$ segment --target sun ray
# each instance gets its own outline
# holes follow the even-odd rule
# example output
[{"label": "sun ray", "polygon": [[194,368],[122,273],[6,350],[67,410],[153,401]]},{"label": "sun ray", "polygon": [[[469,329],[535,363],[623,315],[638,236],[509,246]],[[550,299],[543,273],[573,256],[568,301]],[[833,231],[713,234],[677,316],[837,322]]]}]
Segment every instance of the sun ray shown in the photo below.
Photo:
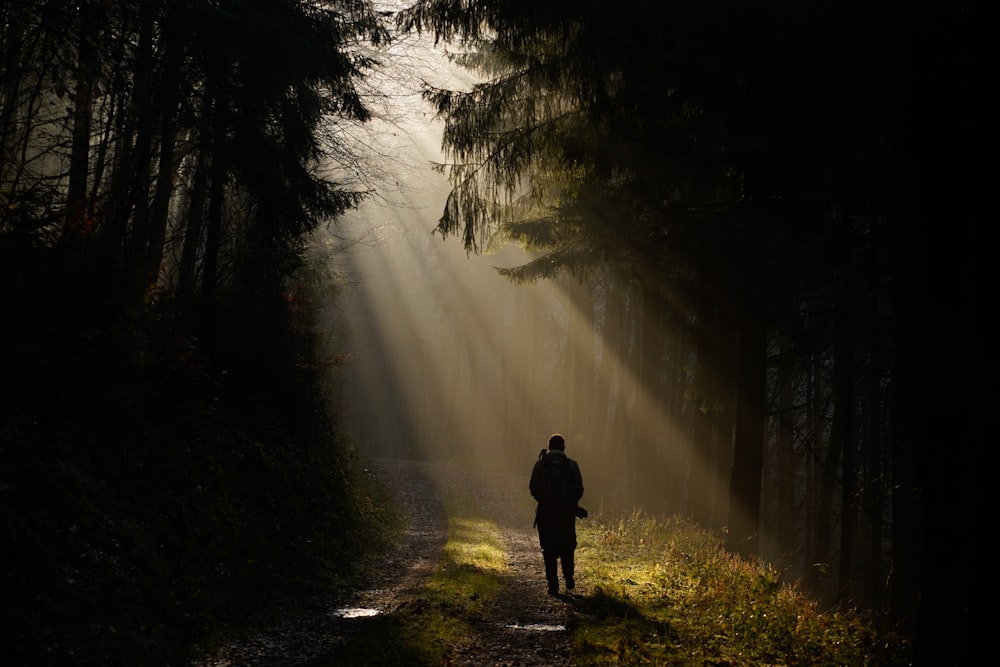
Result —
[{"label": "sun ray", "polygon": [[[416,92],[429,73],[460,87],[471,81],[431,48],[417,40],[394,55],[403,68],[382,82],[388,109],[357,137],[377,147],[380,194],[340,219],[329,233],[351,240],[350,249],[335,258],[354,287],[337,303],[336,312],[342,314],[332,352],[351,359],[337,380],[344,383],[344,411],[351,435],[367,455],[411,458],[465,458],[526,474],[551,431],[568,433],[569,445],[587,472],[590,505],[630,510],[641,503],[677,508],[677,499],[704,492],[718,493],[724,484],[715,461],[692,450],[690,424],[674,422],[663,403],[654,380],[630,376],[635,364],[617,356],[606,342],[613,324],[608,313],[612,306],[599,281],[585,287],[583,300],[560,281],[546,280],[530,285],[515,285],[498,274],[495,267],[515,267],[530,258],[511,244],[490,255],[468,254],[458,239],[433,235],[450,187],[446,177],[430,167],[443,162],[441,147],[442,126]],[[585,425],[595,409],[627,415],[627,420],[609,418],[604,432],[588,432]],[[660,358],[651,357],[650,367],[661,368]],[[601,394],[608,397],[607,403],[595,403]]]}]

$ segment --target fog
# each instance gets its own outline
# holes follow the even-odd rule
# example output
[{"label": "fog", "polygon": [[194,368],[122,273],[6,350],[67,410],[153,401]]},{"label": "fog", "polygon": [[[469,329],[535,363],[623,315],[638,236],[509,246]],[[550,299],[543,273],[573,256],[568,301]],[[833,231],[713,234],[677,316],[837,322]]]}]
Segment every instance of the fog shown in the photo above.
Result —
[{"label": "fog", "polygon": [[720,492],[726,480],[716,480],[700,460],[691,456],[685,429],[671,422],[647,392],[651,379],[629,377],[625,366],[604,343],[613,336],[633,337],[636,333],[611,331],[608,298],[599,279],[582,286],[569,279],[514,286],[494,269],[522,264],[528,257],[514,245],[486,255],[467,254],[459,238],[432,235],[449,190],[446,177],[430,166],[441,161],[441,124],[417,94],[421,79],[446,87],[471,86],[469,75],[451,64],[424,39],[408,38],[383,57],[387,70],[373,85],[369,100],[380,118],[352,136],[377,158],[369,167],[377,174],[377,195],[333,224],[316,245],[340,288],[324,307],[326,352],[345,361],[331,370],[342,389],[337,408],[359,450],[368,456],[410,458],[467,458],[527,477],[536,456],[554,431],[567,437],[567,453],[581,464],[586,488],[583,504],[592,509],[647,507],[672,510],[681,508],[693,487]]}]

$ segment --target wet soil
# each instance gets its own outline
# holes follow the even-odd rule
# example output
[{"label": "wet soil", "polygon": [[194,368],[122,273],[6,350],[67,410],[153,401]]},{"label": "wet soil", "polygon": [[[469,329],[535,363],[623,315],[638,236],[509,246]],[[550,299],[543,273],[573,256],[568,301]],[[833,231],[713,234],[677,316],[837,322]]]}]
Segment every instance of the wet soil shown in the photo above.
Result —
[{"label": "wet soil", "polygon": [[454,665],[485,667],[570,666],[571,641],[567,628],[574,626],[575,606],[587,588],[585,573],[579,573],[572,596],[563,591],[555,596],[548,594],[533,519],[534,504],[527,490],[527,478],[513,478],[455,463],[375,460],[370,471],[393,495],[408,515],[408,525],[400,541],[375,569],[372,579],[344,600],[285,621],[254,638],[234,643],[212,658],[195,663],[195,667],[244,667],[324,665],[323,658],[374,614],[390,614],[404,604],[418,599],[421,585],[439,563],[446,536],[447,521],[442,504],[443,493],[455,491],[475,499],[482,513],[501,528],[508,555],[508,572],[504,588],[475,627],[475,636],[466,645],[454,647]]}]

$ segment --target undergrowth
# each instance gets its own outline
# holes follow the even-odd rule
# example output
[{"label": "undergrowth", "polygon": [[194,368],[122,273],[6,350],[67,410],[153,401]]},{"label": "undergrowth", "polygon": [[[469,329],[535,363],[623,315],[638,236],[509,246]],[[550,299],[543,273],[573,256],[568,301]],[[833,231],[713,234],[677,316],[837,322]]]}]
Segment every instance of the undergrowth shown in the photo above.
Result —
[{"label": "undergrowth", "polygon": [[[729,666],[796,665],[854,667],[864,666],[895,667],[909,664],[906,643],[890,633],[880,633],[864,612],[852,609],[825,610],[768,566],[751,564],[726,552],[718,537],[679,517],[656,517],[639,513],[613,521],[594,515],[578,524],[577,569],[584,593],[573,599],[573,664],[585,667],[610,665]],[[441,563],[416,598],[393,613],[369,621],[362,632],[324,661],[324,665],[380,666],[397,665],[433,666],[450,664],[472,636],[474,626],[503,583],[505,556],[500,532],[467,500],[454,495],[448,499],[449,535]]]},{"label": "undergrowth", "polygon": [[594,591],[582,604],[584,611],[574,637],[576,664],[584,666],[653,664],[664,665],[804,665],[820,666],[905,665],[907,645],[894,636],[880,633],[864,612],[853,610],[823,610],[793,584],[781,581],[779,573],[764,565],[751,564],[727,553],[717,537],[682,519],[637,514],[615,521],[594,520],[580,523],[577,564]]},{"label": "undergrowth", "polygon": [[209,648],[218,636],[266,622],[266,617],[350,587],[366,554],[384,543],[391,519],[377,490],[359,469],[362,463],[329,414],[326,388],[308,362],[311,346],[308,329],[291,326],[294,304],[275,293],[270,299],[226,293],[206,317],[195,305],[158,300],[140,307],[125,306],[96,263],[52,249],[21,257],[0,252],[0,304],[13,325],[0,327],[0,346],[9,357],[0,376],[0,570],[0,662],[11,665],[183,665],[196,646]]}]

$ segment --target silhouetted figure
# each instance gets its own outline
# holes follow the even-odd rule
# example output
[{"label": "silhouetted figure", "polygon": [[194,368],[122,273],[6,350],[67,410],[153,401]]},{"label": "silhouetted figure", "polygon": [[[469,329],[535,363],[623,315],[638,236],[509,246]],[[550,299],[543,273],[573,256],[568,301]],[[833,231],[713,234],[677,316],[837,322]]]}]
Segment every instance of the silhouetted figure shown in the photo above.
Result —
[{"label": "silhouetted figure", "polygon": [[583,494],[582,476],[578,464],[565,455],[565,438],[557,433],[549,437],[548,450],[542,449],[532,471],[529,487],[531,494],[538,502],[535,521],[542,550],[549,593],[554,595],[559,593],[558,565],[560,561],[567,591],[574,589],[574,553],[577,545],[575,525],[576,516],[585,517],[587,512],[577,505]]}]

